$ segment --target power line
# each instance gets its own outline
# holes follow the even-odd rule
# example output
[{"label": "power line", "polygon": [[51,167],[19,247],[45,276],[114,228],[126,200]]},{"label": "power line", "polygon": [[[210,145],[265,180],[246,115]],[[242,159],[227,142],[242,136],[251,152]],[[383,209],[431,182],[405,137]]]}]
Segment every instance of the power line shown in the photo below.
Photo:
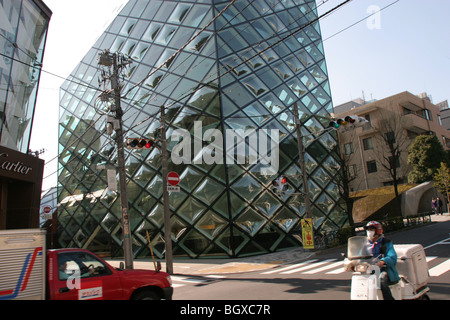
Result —
[{"label": "power line", "polygon": [[150,77],[154,74],[170,61],[193,41],[204,31],[221,16],[222,16],[225,11],[237,1],[238,0],[232,0],[224,9],[207,24],[192,38],[188,41],[157,68],[147,75],[144,79],[139,82],[129,90],[125,94],[124,96],[127,96],[133,89],[141,84]]},{"label": "power line", "polygon": [[351,28],[365,20],[377,14],[386,9],[399,2],[401,0],[397,0],[393,2],[380,9],[379,11],[374,12],[371,14],[363,18],[348,26],[333,34],[327,38],[322,41],[325,41]]},{"label": "power line", "polygon": [[[175,100],[165,108],[169,108],[175,104],[186,98],[190,95],[202,88],[207,86],[208,84],[218,80],[225,75],[229,73],[234,69],[243,65],[251,60],[282,42],[316,22],[325,17],[331,14],[343,6],[352,1],[353,0],[347,0],[333,8],[302,26],[296,29],[296,30],[281,38],[269,46],[268,46],[259,52],[248,58],[244,60],[232,69],[227,70],[225,73],[220,74],[215,78],[211,80],[206,83],[200,83],[196,89],[192,92],[186,94],[177,100]],[[149,118],[140,122],[138,125],[140,125],[144,122],[149,120]]]},{"label": "power line", "polygon": [[[363,18],[334,34],[321,41],[326,41],[335,36],[347,30],[361,22],[377,13],[376,12]],[[308,24],[309,25],[329,15],[334,11],[338,9],[352,0],[348,0],[335,7],[319,17]],[[148,120],[153,119],[157,117],[159,113],[155,113],[155,114],[148,117],[149,118],[144,119],[134,126],[128,129],[127,133],[128,132],[137,127],[141,125]],[[288,37],[298,32],[303,28],[307,26],[306,25],[285,37],[276,42],[276,43],[265,49],[266,50],[283,41]],[[173,103],[166,108],[168,108],[174,104],[187,97],[187,96],[192,93],[188,93],[177,100]],[[400,1],[401,0],[397,0],[379,10],[382,11]],[[257,56],[257,54],[245,60],[242,64],[247,62]],[[273,116],[273,114],[266,114],[268,115],[250,116],[251,117],[256,117]],[[59,170],[43,178],[45,179],[56,173]],[[51,159],[48,163],[58,158],[58,156],[54,157],[56,158]],[[225,74],[232,72],[229,69]],[[320,5],[326,2],[328,0],[324,0]],[[219,79],[220,76],[215,79],[213,80]],[[185,74],[190,71],[188,70]],[[207,85],[203,85],[203,87]],[[97,139],[101,137],[99,136]]]},{"label": "power line", "polygon": [[[295,31],[290,33],[286,36],[280,39],[260,52],[245,60],[241,64],[237,65],[240,66],[262,53],[277,45],[289,37],[299,32],[310,25],[327,16],[342,6],[351,1],[352,0],[348,0],[328,11],[326,13],[295,30]],[[137,124],[130,128],[128,128],[127,132],[131,131],[132,129],[137,127],[149,120],[155,118],[158,114],[156,113],[141,121]],[[165,108],[169,108],[176,103],[193,93],[193,92],[189,92],[168,106]],[[130,90],[123,96],[125,96],[140,84],[151,76],[154,72],[147,76],[137,84]],[[224,73],[218,76],[211,81],[215,81],[232,71],[232,68]],[[194,92],[205,86],[208,84],[200,84],[198,88]],[[320,5],[324,4],[327,1],[323,1]],[[233,19],[239,14],[243,11],[241,10]],[[165,62],[158,68],[160,68],[167,62]],[[52,161],[58,158],[58,156],[56,156]],[[218,18],[217,15],[213,20]],[[224,10],[220,13],[223,14]],[[275,32],[274,35],[278,35]],[[186,45],[182,47],[186,47]],[[50,174],[53,175],[54,173]]]},{"label": "power line", "polygon": [[70,76],[66,78],[51,72],[42,69],[42,66],[38,65],[32,65],[30,64],[14,58],[10,56],[0,53],[0,56],[2,56],[7,58],[11,60],[25,65],[32,68],[37,68],[42,72],[49,74],[53,76],[61,79],[66,80],[71,77],[81,82],[76,82],[75,83],[97,91],[100,91],[100,89],[95,87],[81,79],[79,79],[73,76]]},{"label": "power line", "polygon": [[[289,26],[293,24],[300,19],[304,18],[308,14],[312,12],[330,0],[323,0],[320,4],[313,8],[309,11],[305,13],[299,19],[295,20],[288,25]],[[249,7],[252,2],[250,2],[244,7],[231,19],[227,23],[228,25],[232,21],[240,14]],[[192,67],[185,72],[183,76],[185,76],[191,71],[200,65],[206,59],[205,57],[202,61],[198,62],[198,64]],[[267,40],[271,39],[279,34],[282,30],[287,28],[286,26],[285,27],[277,32],[274,32]],[[183,99],[187,97],[188,93],[183,96],[182,94],[178,99],[174,100],[176,103]],[[226,23],[222,28],[214,32],[215,35],[225,28]],[[142,121],[137,125],[132,128],[134,128],[153,117],[149,117],[149,118]],[[161,91],[163,91],[178,80],[174,80],[172,83],[167,85],[168,86]],[[226,44],[225,43],[215,51],[212,53],[215,53]],[[192,88],[189,90],[194,90],[194,92],[200,89],[198,86],[196,89]],[[253,47],[249,47],[246,51],[247,54]],[[223,74],[223,75],[219,75],[216,79],[212,80],[213,81],[228,73]],[[245,63],[254,58],[252,57],[247,60],[242,63]],[[248,24],[243,31],[250,27],[250,24]],[[273,9],[278,3],[274,3],[274,4],[271,8]],[[156,94],[155,97],[151,98],[147,103],[156,98]],[[218,70],[220,74],[220,71],[226,67],[222,66],[220,70]],[[266,48],[266,50],[270,49],[273,45]],[[256,19],[262,19],[265,17],[263,16]],[[235,34],[233,38],[234,39],[238,34]],[[185,61],[188,59],[186,57]],[[172,71],[176,70],[177,66],[176,68]]]},{"label": "power line", "polygon": [[[178,50],[180,51],[186,47],[193,41],[209,26],[219,17],[233,4],[237,1],[235,0],[234,0],[229,4],[216,16],[206,25],[192,38],[181,48]],[[141,84],[153,74],[149,74],[142,80],[133,86],[123,97],[124,97],[135,88]],[[162,68],[165,64],[173,58],[173,57],[171,57],[168,59],[158,67],[158,69]],[[52,162],[58,158],[58,155],[47,162],[48,163]],[[69,79],[54,75],[61,78],[67,81]],[[158,113],[154,114],[156,115],[151,116],[151,118],[157,117]],[[255,1],[256,0],[252,0],[246,7],[248,7],[251,3]],[[82,138],[83,135],[77,139],[74,143],[78,140]],[[102,91],[97,88],[95,88],[96,90],[100,91]],[[242,12],[242,10],[236,15],[236,16]],[[26,63],[16,60],[19,62],[26,64]],[[173,55],[174,56],[178,53],[177,52]],[[52,173],[51,175],[55,174],[56,173]],[[76,77],[71,76],[74,78]],[[72,81],[73,83],[73,80],[69,80]]]}]

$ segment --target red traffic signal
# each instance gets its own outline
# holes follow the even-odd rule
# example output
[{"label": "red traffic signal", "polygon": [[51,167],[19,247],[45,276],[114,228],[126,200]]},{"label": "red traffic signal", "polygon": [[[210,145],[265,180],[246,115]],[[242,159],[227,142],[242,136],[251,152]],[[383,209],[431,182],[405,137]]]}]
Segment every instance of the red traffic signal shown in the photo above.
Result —
[{"label": "red traffic signal", "polygon": [[345,121],[351,124],[354,124],[356,121],[356,119],[350,116],[346,116],[348,117],[345,117]]},{"label": "red traffic signal", "polygon": [[347,116],[343,119],[334,120],[330,122],[329,127],[329,128],[333,128],[341,131],[346,130],[354,129],[362,126],[368,123],[369,123],[365,118],[354,115],[350,116]]},{"label": "red traffic signal", "polygon": [[286,183],[287,185],[287,181],[286,177],[281,177],[277,179],[272,181],[272,185],[274,186],[273,191],[273,192],[277,193],[281,193],[285,191],[287,188]]},{"label": "red traffic signal", "polygon": [[140,138],[128,138],[127,141],[127,147],[131,149],[151,149],[153,146],[154,145],[154,141],[150,139]]}]

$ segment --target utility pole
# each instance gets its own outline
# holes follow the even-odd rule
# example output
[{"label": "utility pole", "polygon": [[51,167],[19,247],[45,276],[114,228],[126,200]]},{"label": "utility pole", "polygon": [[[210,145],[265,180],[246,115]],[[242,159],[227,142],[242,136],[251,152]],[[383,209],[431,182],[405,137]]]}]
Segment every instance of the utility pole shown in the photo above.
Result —
[{"label": "utility pole", "polygon": [[167,148],[166,133],[165,110],[165,106],[161,106],[161,138],[162,166],[163,186],[164,216],[165,238],[165,250],[166,268],[166,272],[171,275],[173,274],[173,265],[171,233],[170,208],[169,205],[169,196],[167,188],[168,184],[167,182],[168,178],[168,161]]},{"label": "utility pole", "polygon": [[312,218],[311,207],[311,203],[309,194],[308,177],[305,161],[305,149],[303,143],[303,138],[300,127],[301,125],[299,117],[297,102],[293,105],[293,110],[296,123],[297,139],[298,143],[299,155],[300,166],[302,171],[303,187],[305,204],[306,218]]},{"label": "utility pole", "polygon": [[[106,50],[100,54],[99,65],[107,67],[107,71],[103,70],[102,74],[103,82],[106,83],[109,79],[113,93],[114,108],[109,111],[115,112],[115,120],[116,125],[114,129],[116,132],[116,138],[118,157],[119,183],[120,185],[120,197],[122,212],[122,214],[123,249],[126,269],[133,269],[133,260],[131,236],[129,216],[125,166],[124,148],[123,127],[122,122],[123,111],[121,108],[121,92],[120,75],[122,71],[131,61],[126,58],[122,55],[115,53],[113,54]],[[110,91],[105,91],[102,95],[102,100],[104,101],[108,100]]]}]

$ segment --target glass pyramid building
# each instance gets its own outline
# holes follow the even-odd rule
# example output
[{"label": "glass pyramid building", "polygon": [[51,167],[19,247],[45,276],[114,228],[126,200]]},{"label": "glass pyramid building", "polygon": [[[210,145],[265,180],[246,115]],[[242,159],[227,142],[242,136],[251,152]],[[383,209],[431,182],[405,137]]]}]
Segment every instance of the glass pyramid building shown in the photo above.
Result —
[{"label": "glass pyramid building", "polygon": [[[310,0],[237,0],[228,8],[230,1],[206,0],[177,1],[165,0],[130,0],[61,87],[60,108],[58,199],[58,244],[63,247],[79,247],[110,256],[122,256],[121,204],[118,191],[108,189],[107,169],[117,167],[117,153],[113,136],[108,136],[105,131],[107,105],[99,100],[99,53],[106,49],[124,54],[134,60],[123,77],[122,102],[125,138],[160,138],[160,107],[165,105],[170,171],[180,173],[180,192],[170,192],[170,201],[173,256],[202,257],[239,257],[270,252],[302,246],[301,221],[305,216],[302,180],[294,116],[291,110],[295,102],[298,106],[306,150],[306,164],[315,232],[335,232],[348,223],[348,217],[342,205],[337,186],[332,178],[338,167],[336,151],[337,139],[335,133],[324,133],[315,139],[313,134],[326,129],[333,109],[319,22],[308,23],[317,19],[316,1]],[[164,257],[164,221],[163,192],[160,147],[147,150],[125,150],[128,200],[134,257],[149,257],[150,251],[147,235],[148,231],[153,252],[159,258]],[[195,147],[189,161],[174,161],[173,154],[181,140],[174,138],[177,132],[187,132],[194,144],[197,129],[206,136],[210,129],[217,129],[227,139],[226,131],[278,132],[278,153],[277,170],[269,174],[263,170],[264,163],[246,156],[244,161],[207,163],[203,158],[210,142],[203,142]],[[272,181],[282,175],[287,178],[289,190],[281,195],[272,190]],[[238,158],[242,150],[237,147],[230,150],[215,150],[216,154]],[[256,146],[249,138],[245,143],[247,153]],[[191,44],[179,51],[193,37]],[[217,141],[219,145],[226,145],[225,141]]]}]

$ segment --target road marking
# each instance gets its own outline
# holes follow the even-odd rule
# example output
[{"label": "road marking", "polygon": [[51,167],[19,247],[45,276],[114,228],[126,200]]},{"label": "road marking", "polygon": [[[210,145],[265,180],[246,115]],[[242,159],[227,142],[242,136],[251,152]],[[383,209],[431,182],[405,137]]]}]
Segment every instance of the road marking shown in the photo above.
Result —
[{"label": "road marking", "polygon": [[208,281],[209,280],[197,279],[189,278],[177,276],[171,276],[171,279],[174,281],[186,282],[193,283],[204,283]]},{"label": "road marking", "polygon": [[216,279],[221,279],[226,278],[226,276],[218,275],[206,275],[203,277],[207,278]]},{"label": "road marking", "polygon": [[450,259],[447,259],[447,260],[430,269],[429,270],[430,277],[431,276],[437,277],[449,271],[450,267]]},{"label": "road marking", "polygon": [[436,243],[433,244],[424,248],[425,249],[427,249],[436,245],[444,244],[448,244],[449,243],[444,243],[449,240],[450,240],[450,238],[446,238],[448,239],[445,239]]},{"label": "road marking", "polygon": [[[343,261],[339,261],[328,265],[323,266],[323,267],[311,270],[304,272],[304,274],[313,274],[321,272],[325,270],[326,270],[337,267],[338,266],[343,266]],[[337,260],[335,259],[330,259],[330,262]]]},{"label": "road marking", "polygon": [[270,271],[264,272],[261,274],[268,274],[277,273],[288,270],[302,266],[309,263],[317,261],[317,259],[314,259],[293,265],[279,269],[272,270]]},{"label": "road marking", "polygon": [[340,268],[327,272],[325,273],[328,274],[340,274],[345,272],[344,265],[342,261],[341,260],[341,264]]},{"label": "road marking", "polygon": [[313,263],[309,265],[292,270],[283,272],[280,273],[282,274],[290,274],[298,272],[301,272],[309,269],[314,268],[332,261],[334,261],[337,259],[327,259],[329,260],[320,261],[322,262]]}]

